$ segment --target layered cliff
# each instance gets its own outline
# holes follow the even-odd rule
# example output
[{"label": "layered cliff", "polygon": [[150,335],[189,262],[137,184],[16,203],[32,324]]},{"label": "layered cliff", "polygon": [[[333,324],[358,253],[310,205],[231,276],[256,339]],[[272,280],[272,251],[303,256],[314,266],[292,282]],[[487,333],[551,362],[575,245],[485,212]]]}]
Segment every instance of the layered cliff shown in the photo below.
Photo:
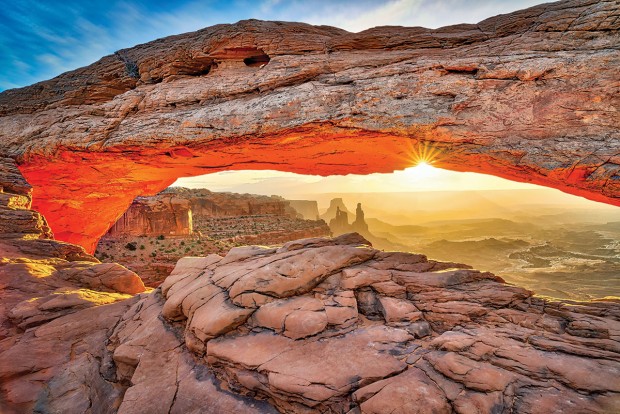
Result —
[{"label": "layered cliff", "polygon": [[113,226],[109,229],[108,234],[113,237],[121,235],[138,236],[184,236],[191,235],[193,231],[192,212],[191,205],[188,200],[178,197],[173,194],[163,194],[156,197],[139,197],[134,200],[129,208]]},{"label": "layered cliff", "polygon": [[[298,217],[303,216],[290,202],[279,196],[266,196],[250,194],[241,194],[226,192],[212,192],[206,189],[192,189],[172,187],[154,196],[136,198],[130,207],[110,229],[107,234],[112,237],[125,236],[189,236],[195,231],[200,232],[199,239],[203,236],[217,239],[252,234],[270,233],[279,231],[297,233],[297,238],[324,235],[329,233],[327,227],[314,216],[310,225],[295,225],[296,221],[305,224],[304,220]],[[306,213],[318,210],[316,201],[297,200],[295,203]],[[283,228],[281,220],[290,220],[291,227]],[[252,228],[240,228],[234,222],[244,223]],[[308,235],[297,231],[305,228],[309,230]],[[259,226],[261,221],[274,223]],[[311,227],[321,228],[319,232],[312,231]]]},{"label": "layered cliff", "polygon": [[[289,201],[277,196],[212,192],[205,189],[192,189],[172,187],[154,196],[136,198],[130,207],[98,243],[95,255],[104,262],[118,262],[138,273],[148,286],[158,286],[170,273],[179,259],[185,256],[200,256],[228,251],[231,247],[248,244],[275,245],[301,238],[327,236],[331,231],[323,220],[306,220],[299,218],[300,214],[290,205]],[[310,201],[301,205],[313,205]]]},{"label": "layered cliff", "polygon": [[228,217],[252,215],[274,215],[295,217],[297,213],[293,210],[283,198],[276,196],[266,196],[251,194],[242,194],[226,192],[213,192],[206,189],[190,189],[179,187],[171,187],[162,192],[161,195],[169,194],[187,200],[190,204],[190,208],[195,216],[210,217]]},{"label": "layered cliff", "polygon": [[0,94],[0,137],[2,154],[19,160],[21,170],[34,188],[36,207],[45,215],[57,238],[81,244],[92,252],[97,239],[117,220],[136,196],[158,193],[179,177],[232,169],[270,169],[320,175],[383,172],[406,168],[425,158],[438,167],[491,174],[511,179],[536,183],[612,204],[620,205],[618,88],[616,67],[620,66],[618,3],[614,0],[571,0],[541,5],[467,25],[458,25],[432,30],[421,28],[381,27],[354,34],[335,28],[294,23],[245,21],[232,25],[220,25],[122,50],[93,64],[45,82]]}]

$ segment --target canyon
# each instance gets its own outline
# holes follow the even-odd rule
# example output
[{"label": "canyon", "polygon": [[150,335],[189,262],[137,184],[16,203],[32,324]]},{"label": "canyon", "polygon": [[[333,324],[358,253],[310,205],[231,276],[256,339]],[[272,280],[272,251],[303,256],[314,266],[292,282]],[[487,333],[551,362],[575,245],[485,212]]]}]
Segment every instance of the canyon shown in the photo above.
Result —
[{"label": "canyon", "polygon": [[354,34],[326,26],[249,20],[232,25],[218,25],[192,33],[161,39],[107,56],[92,65],[25,88],[0,93],[0,154],[16,159],[20,169],[34,189],[34,206],[46,217],[57,239],[82,245],[92,254],[97,241],[139,195],[152,195],[169,186],[176,178],[232,169],[269,169],[319,175],[383,172],[406,168],[426,157],[438,167],[460,171],[475,171],[543,185],[615,205],[620,205],[618,89],[616,68],[620,63],[617,1],[569,0],[534,7],[472,24],[437,29],[381,27]]},{"label": "canyon", "polygon": [[[146,285],[154,287],[159,285],[171,272],[179,259],[185,256],[205,256],[212,253],[223,253],[234,247],[250,244],[271,245],[284,243],[295,239],[331,235],[330,229],[324,221],[318,219],[318,207],[316,201],[301,200],[289,201],[277,196],[270,197],[250,194],[218,193],[203,189],[192,189],[171,187],[156,195],[149,197],[137,197],[123,215],[99,241],[94,255],[103,262],[117,262],[138,273]],[[315,219],[305,219],[292,205],[296,206]]]},{"label": "canyon", "polygon": [[[423,254],[434,260],[455,261],[471,265],[477,269],[500,275],[506,281],[552,298],[587,301],[612,296],[620,297],[620,211],[617,207],[589,201],[550,189],[536,188],[519,190],[486,190],[458,191],[340,193],[314,194],[322,206],[330,203],[328,210],[322,217],[330,222],[338,208],[348,215],[347,222],[353,220],[356,203],[362,202],[365,226],[356,229],[350,224],[331,228],[334,235],[354,231],[360,232],[376,249],[404,251]],[[460,173],[451,173],[455,179],[461,180]]]},{"label": "canyon", "polygon": [[495,412],[581,412],[610,413],[620,410],[620,303],[617,299],[582,302],[545,300],[522,288],[505,284],[500,277],[457,263],[432,261],[419,254],[377,251],[361,236],[352,232],[333,238],[311,238],[288,242],[279,247],[246,246],[233,248],[225,254],[181,258],[171,275],[155,290],[146,289],[137,275],[117,264],[100,263],[80,247],[50,239],[43,217],[29,208],[31,190],[10,159],[4,159],[0,171],[3,205],[0,212],[36,217],[36,226],[25,220],[0,240],[3,255],[0,272],[3,320],[0,341],[0,406],[5,413],[38,412],[89,413],[193,413],[206,412],[272,413]]},{"label": "canyon", "polygon": [[[136,197],[157,194],[179,177],[233,169],[269,169],[321,175],[394,171],[422,161],[457,171],[476,171],[544,185],[614,205],[620,205],[620,128],[617,68],[620,62],[620,8],[617,1],[566,0],[491,18],[474,25],[459,25],[438,29],[382,27],[355,33],[324,26],[250,20],[161,39],[107,56],[94,64],[32,86],[0,93],[0,406],[2,412],[123,413],[314,413],[373,413],[396,412],[477,413],[620,412],[620,299],[610,298],[585,302],[547,299],[466,264],[430,259],[422,254],[382,251],[358,233],[294,240],[275,246],[234,246],[203,257],[182,257],[159,288],[146,287],[138,274],[116,263],[102,263],[92,255],[99,239],[121,218],[112,231],[136,237],[130,217],[155,233],[158,225],[169,230],[167,238],[195,236],[191,202],[176,195],[165,195],[148,207],[153,215],[125,213]],[[206,203],[203,208],[216,216],[222,211]],[[283,212],[277,199],[266,210]],[[366,223],[359,205],[357,226]],[[167,210],[185,212],[171,218]]]}]

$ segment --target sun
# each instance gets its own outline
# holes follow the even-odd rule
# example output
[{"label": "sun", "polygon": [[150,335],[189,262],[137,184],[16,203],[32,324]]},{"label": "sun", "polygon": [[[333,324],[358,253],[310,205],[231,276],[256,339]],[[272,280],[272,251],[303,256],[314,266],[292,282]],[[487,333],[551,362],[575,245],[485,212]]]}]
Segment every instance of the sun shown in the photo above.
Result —
[{"label": "sun", "polygon": [[438,170],[429,163],[425,162],[426,161],[421,161],[416,165],[412,167],[405,169],[404,172],[408,178],[413,179],[426,179],[431,178],[437,174]]},{"label": "sun", "polygon": [[426,141],[418,142],[412,145],[408,152],[409,161],[414,167],[422,165],[429,166],[438,162],[443,158],[442,149],[433,143]]},{"label": "sun", "polygon": [[438,162],[443,158],[442,150],[429,141],[422,141],[412,145],[408,152],[408,160],[412,166],[404,170],[405,177],[414,180],[435,178],[440,171],[432,165]]}]

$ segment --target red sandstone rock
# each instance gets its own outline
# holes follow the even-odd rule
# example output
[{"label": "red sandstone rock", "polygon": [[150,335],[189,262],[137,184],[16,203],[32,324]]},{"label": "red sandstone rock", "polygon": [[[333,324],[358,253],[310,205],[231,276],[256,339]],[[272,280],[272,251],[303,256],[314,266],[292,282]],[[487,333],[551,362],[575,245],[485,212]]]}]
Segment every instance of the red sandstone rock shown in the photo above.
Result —
[{"label": "red sandstone rock", "polygon": [[193,230],[192,221],[192,211],[190,207],[190,203],[186,200],[175,197],[171,194],[166,194],[156,198],[139,197],[134,200],[127,211],[123,215],[108,231],[109,236],[127,235],[138,236],[170,236],[191,235]]},{"label": "red sandstone rock", "polygon": [[[545,301],[525,290],[503,284],[500,278],[455,264],[430,261],[421,255],[373,251],[359,236],[295,241],[280,249],[236,248],[225,256],[183,260],[160,290],[127,300],[82,309],[91,290],[74,283],[105,288],[105,275],[95,272],[102,267],[79,248],[49,240],[46,228],[25,221],[0,242],[7,255],[0,264],[2,332],[0,343],[0,407],[3,412],[90,412],[95,406],[103,412],[199,412],[207,407],[217,412],[336,412],[451,412],[500,411],[529,413],[568,412],[620,412],[620,305],[612,300],[588,303]],[[77,214],[69,227],[58,220],[69,199],[75,212],[88,207],[97,212],[103,198],[122,191],[109,199],[110,223],[136,193],[157,191],[176,174],[194,174],[200,167],[229,168],[231,159],[265,168],[281,162],[282,154],[299,154],[295,165],[278,164],[278,168],[309,171],[319,152],[324,161],[347,160],[346,165],[325,167],[325,172],[368,171],[398,166],[399,147],[414,130],[422,138],[450,141],[445,151],[459,151],[452,161],[479,171],[502,168],[503,174],[518,179],[527,170],[533,180],[617,203],[614,115],[615,96],[608,86],[616,77],[618,16],[616,2],[571,1],[547,5],[473,25],[429,30],[377,29],[354,35],[335,29],[247,22],[270,30],[247,32],[235,38],[247,46],[229,49],[231,25],[202,30],[204,51],[189,53],[188,34],[108,57],[93,66],[33,88],[5,92],[0,99],[10,103],[0,127],[4,150],[26,162],[23,166],[62,237],[89,242],[104,225]],[[4,215],[27,209],[31,190],[8,159],[0,163]],[[152,135],[143,122],[185,108],[196,117],[184,117],[182,138],[169,135],[179,124]],[[280,304],[285,323],[280,330],[257,324],[255,314]],[[298,311],[322,314],[321,301],[328,323],[295,324],[287,331],[286,320]],[[263,88],[262,105],[244,93],[243,102],[234,98],[248,86]],[[406,309],[397,326],[389,326],[387,309]],[[132,67],[135,58],[141,79],[113,76]],[[229,296],[239,279],[253,289],[236,293],[240,307]],[[225,140],[251,134],[260,144],[246,140],[240,149]],[[220,85],[218,101],[193,102],[194,97],[213,98],[216,75]],[[280,28],[287,28],[280,42],[261,43]],[[340,108],[336,97],[344,93],[360,97]],[[282,93],[288,109],[274,108],[271,97]],[[215,311],[191,318],[214,298]],[[318,259],[327,251],[338,265],[329,267]],[[384,136],[386,152],[378,155],[374,139]],[[407,302],[420,311],[423,321],[413,321]],[[597,85],[581,86],[593,70],[597,75]],[[37,259],[19,254],[47,246]],[[308,47],[306,54],[286,54],[302,43]],[[252,117],[262,117],[262,131],[253,131]],[[247,103],[257,104],[255,112],[235,110]],[[330,67],[320,64],[326,50],[331,51]],[[128,149],[124,156],[106,154],[103,150]],[[179,100],[186,87],[193,92],[189,101]],[[133,290],[122,278],[111,285]],[[223,133],[210,115],[227,123]],[[357,68],[374,56],[373,68]],[[264,68],[254,64],[266,61],[265,52],[273,57]],[[83,121],[92,132],[73,129]],[[241,293],[261,300],[242,302]],[[60,132],[67,148],[58,148]],[[75,177],[84,172],[84,188]],[[200,338],[196,328],[211,330]],[[177,147],[193,141],[192,150]],[[279,64],[290,65],[285,77]],[[76,258],[90,259],[91,263],[75,263]],[[321,89],[303,83],[322,82]],[[474,96],[481,109],[470,106]],[[157,106],[170,100],[175,107]],[[25,332],[14,323],[31,326]],[[73,152],[88,147],[91,152]]]},{"label": "red sandstone rock", "polygon": [[[13,307],[12,321],[35,321],[34,328],[22,333],[14,331],[0,342],[0,403],[9,410],[28,411],[35,404],[46,409],[86,413],[90,402],[120,413],[157,412],[200,412],[206,405],[219,412],[269,412],[304,413],[332,411],[345,413],[511,411],[539,413],[557,410],[608,413],[620,409],[620,388],[615,380],[620,373],[620,304],[607,301],[587,303],[545,301],[490,274],[467,269],[449,270],[451,264],[428,261],[423,255],[375,251],[353,234],[336,238],[298,240],[280,248],[249,247],[232,249],[228,255],[183,259],[159,290],[129,300],[80,310],[86,290],[65,289]],[[94,283],[87,264],[77,262],[57,271],[53,266],[15,268],[9,272],[17,286],[39,292],[45,271],[69,283]],[[245,307],[233,304],[230,293],[238,279],[261,292],[280,292],[277,297]],[[326,253],[342,255],[329,270],[314,266]],[[70,305],[74,312],[46,318],[46,312],[60,309]],[[30,274],[37,277],[28,284],[23,283]],[[41,380],[50,384],[43,393]],[[268,405],[251,398],[267,399]]]},{"label": "red sandstone rock", "polygon": [[[102,264],[79,247],[52,240],[23,237],[27,233],[14,223],[18,231],[0,236],[0,393],[0,412],[9,414],[38,411],[66,413],[132,413],[197,413],[208,407],[215,412],[271,413],[276,411],[269,405],[221,391],[216,380],[206,367],[196,365],[177,337],[160,319],[161,308],[158,296],[132,297],[135,293],[144,292],[144,286],[137,275],[117,264]],[[12,175],[0,170],[0,182],[18,182],[19,171]],[[29,202],[0,206],[0,210],[23,210],[29,207]],[[210,259],[195,259],[201,272]],[[4,190],[19,191],[27,187],[5,186]],[[179,269],[185,277],[191,268],[180,265]],[[1,193],[5,199],[17,198],[15,193]],[[30,229],[28,223],[21,223],[25,228]]]},{"label": "red sandstone rock", "polygon": [[99,242],[95,253],[102,261],[111,262],[116,261],[139,274],[147,286],[157,287],[170,273],[179,259],[186,255],[199,256],[226,251],[233,245],[251,244],[262,245],[275,245],[302,238],[329,236],[331,231],[324,221],[316,219],[306,220],[299,218],[299,213],[290,206],[288,200],[275,196],[227,193],[216,193],[203,189],[191,189],[172,187],[152,197],[138,197],[130,207]]},{"label": "red sandstone rock", "polygon": [[[348,234],[335,239],[302,239],[277,250],[255,247],[233,249],[225,258],[185,259],[161,288],[165,297],[163,316],[184,326],[186,344],[226,385],[240,393],[269,399],[282,413],[321,412],[381,413],[386,412],[460,412],[519,409],[527,413],[539,413],[543,409],[576,409],[604,413],[620,407],[620,391],[613,380],[620,372],[619,344],[620,310],[614,302],[582,304],[581,314],[568,310],[562,302],[545,302],[523,289],[506,285],[496,276],[467,269],[449,270],[451,265],[428,261],[424,256],[405,253],[379,252],[366,254],[370,247],[355,247],[362,256],[334,271],[321,272],[317,284],[307,285],[304,278],[315,275],[317,262],[332,248],[347,262],[346,240],[357,246],[360,240]],[[202,335],[203,327],[221,321],[219,313],[235,307],[233,291],[238,280],[244,280],[245,294],[260,298],[268,289],[270,299],[241,303],[249,313],[231,322],[221,334]],[[211,303],[216,307],[196,319],[194,312]],[[291,283],[302,284],[305,288],[277,288]],[[374,289],[390,283],[403,289]],[[547,394],[544,389],[558,390]]]},{"label": "red sandstone rock", "polygon": [[205,189],[192,189],[172,187],[152,197],[137,197],[119,220],[112,226],[108,232],[110,236],[128,235],[141,236],[146,235],[150,236],[167,235],[178,236],[191,234],[194,228],[201,230],[203,226],[200,220],[214,217],[242,217],[254,215],[270,215],[284,217],[294,217],[298,214],[285,199],[275,196],[270,197],[257,195],[228,193],[215,193]]},{"label": "red sandstone rock", "polygon": [[156,193],[171,184],[175,178],[230,169],[272,169],[321,175],[355,173],[388,172],[412,166],[424,152],[435,154],[433,165],[459,171],[475,171],[543,185],[619,206],[618,116],[617,69],[620,65],[618,5],[614,0],[567,0],[491,18],[476,25],[459,25],[433,30],[419,28],[381,27],[354,34],[330,27],[247,20],[234,25],[220,25],[126,49],[86,67],[33,86],[0,93],[0,137],[2,153],[18,160],[22,171],[34,189],[36,207],[47,218],[57,238],[80,244],[92,252],[96,240],[117,220],[136,196]]}]

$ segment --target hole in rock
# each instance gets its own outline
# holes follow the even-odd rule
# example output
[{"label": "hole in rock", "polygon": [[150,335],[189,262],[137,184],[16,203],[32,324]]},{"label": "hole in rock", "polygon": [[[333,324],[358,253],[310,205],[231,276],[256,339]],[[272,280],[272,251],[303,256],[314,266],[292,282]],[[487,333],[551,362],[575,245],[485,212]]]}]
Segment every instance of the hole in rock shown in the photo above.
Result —
[{"label": "hole in rock", "polygon": [[246,66],[253,67],[261,67],[265,65],[270,62],[270,58],[266,53],[262,53],[260,54],[244,58],[243,61],[244,62]]},{"label": "hole in rock", "polygon": [[[432,259],[470,265],[479,270],[492,272],[509,282],[532,290],[539,294],[564,299],[593,299],[620,294],[620,209],[537,185],[515,182],[488,175],[448,171],[432,166],[439,154],[432,148],[425,148],[416,155],[415,166],[388,174],[349,175],[324,177],[272,171],[227,171],[180,179],[157,196],[139,197],[99,241],[95,255],[101,260],[119,262],[140,274],[149,285],[156,286],[169,274],[178,259],[184,256],[202,256],[213,253],[224,254],[232,247],[252,244],[274,245],[301,238],[342,234],[355,231],[361,234],[377,248],[388,251],[404,251],[423,254]],[[381,309],[374,299],[376,293],[369,288],[358,300],[361,312],[372,318],[379,317]],[[192,157],[190,152],[175,156]]]}]

